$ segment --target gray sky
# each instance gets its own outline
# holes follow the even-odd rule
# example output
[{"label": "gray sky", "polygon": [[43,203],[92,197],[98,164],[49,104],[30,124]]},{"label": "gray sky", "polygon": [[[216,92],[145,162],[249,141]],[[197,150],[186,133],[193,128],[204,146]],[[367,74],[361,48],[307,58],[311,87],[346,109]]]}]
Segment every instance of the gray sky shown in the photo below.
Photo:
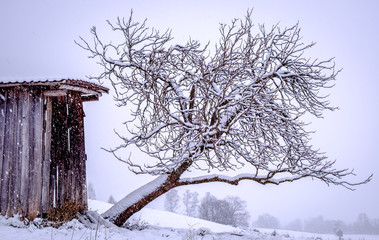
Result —
[{"label": "gray sky", "polygon": [[[89,40],[89,28],[96,25],[100,35],[110,32],[104,20],[115,20],[117,16],[128,17],[132,7],[137,21],[148,17],[148,25],[163,30],[171,27],[176,42],[184,43],[190,36],[204,43],[217,40],[219,23],[229,23],[232,18],[243,18],[248,8],[254,8],[253,17],[256,23],[265,23],[268,27],[280,21],[281,26],[291,26],[299,22],[305,42],[316,41],[317,45],[308,53],[316,58],[324,59],[334,57],[338,68],[343,68],[336,85],[330,92],[332,105],[341,107],[339,111],[325,113],[325,119],[312,119],[311,129],[317,130],[312,142],[314,146],[326,152],[330,159],[336,159],[338,168],[355,168],[358,175],[353,181],[360,181],[374,172],[373,181],[353,192],[337,187],[328,187],[319,181],[305,180],[279,186],[260,186],[254,183],[244,182],[238,188],[221,184],[208,184],[191,188],[203,193],[210,190],[215,196],[237,195],[249,202],[249,209],[254,220],[258,214],[267,212],[284,220],[322,215],[326,218],[354,221],[359,213],[366,212],[370,218],[379,218],[378,200],[379,196],[379,125],[379,101],[377,91],[379,87],[378,75],[379,31],[377,12],[379,5],[379,1],[300,1],[238,1],[140,1],[95,1],[91,0],[71,1],[53,1],[49,0],[23,1],[15,0],[0,2],[0,78],[67,77],[77,77],[81,78],[98,73],[102,69],[92,60],[87,58],[87,53],[73,43],[81,36]],[[120,125],[126,113],[123,109],[115,108],[110,95],[104,97],[98,102],[86,103],[86,144],[88,159],[88,180],[94,184],[98,199],[106,201],[111,194],[118,200],[128,193],[150,180],[149,176],[135,176],[128,171],[127,167],[99,148],[116,146],[119,142],[112,129],[123,130]],[[144,157],[137,154],[135,158]]]}]

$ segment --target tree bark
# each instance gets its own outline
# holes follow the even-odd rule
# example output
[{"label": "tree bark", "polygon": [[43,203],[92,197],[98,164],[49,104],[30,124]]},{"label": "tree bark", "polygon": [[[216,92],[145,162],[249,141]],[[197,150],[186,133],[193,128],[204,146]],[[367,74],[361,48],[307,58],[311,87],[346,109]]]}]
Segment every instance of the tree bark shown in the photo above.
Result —
[{"label": "tree bark", "polygon": [[[101,215],[106,219],[108,219],[116,225],[120,227],[134,214],[138,212],[148,204],[160,196],[179,185],[178,181],[183,173],[190,167],[191,163],[186,161],[179,166],[177,170],[166,176],[163,182],[162,179],[164,176],[159,177],[151,182],[133,192],[117,203],[114,206]],[[136,199],[134,203],[129,203],[130,199],[135,199]],[[158,184],[156,183],[160,183],[157,187],[153,187]],[[150,185],[152,187],[145,187]],[[122,208],[121,212],[119,209]]]}]

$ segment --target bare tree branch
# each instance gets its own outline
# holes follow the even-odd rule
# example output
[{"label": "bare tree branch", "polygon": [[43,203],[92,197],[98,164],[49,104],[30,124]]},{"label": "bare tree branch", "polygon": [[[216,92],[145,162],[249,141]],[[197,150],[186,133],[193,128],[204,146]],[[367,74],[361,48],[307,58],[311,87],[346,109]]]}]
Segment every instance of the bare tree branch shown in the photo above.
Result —
[{"label": "bare tree branch", "polygon": [[[162,32],[146,27],[146,20],[141,23],[133,21],[132,14],[128,20],[118,18],[115,23],[108,22],[114,33],[119,34],[123,40],[117,43],[106,43],[100,40],[96,28],[92,28],[93,44],[81,38],[79,45],[90,53],[90,57],[97,59],[104,70],[99,76],[92,78],[100,81],[107,80],[112,84],[116,93],[115,99],[119,107],[130,105],[130,119],[125,122],[127,132],[125,136],[117,133],[124,143],[110,151],[121,161],[127,163],[132,171],[138,174],[166,175],[170,176],[162,186],[162,193],[175,186],[212,182],[223,182],[236,185],[243,180],[249,180],[264,184],[278,184],[297,180],[308,177],[318,179],[328,184],[340,185],[349,189],[357,185],[367,183],[372,176],[361,182],[353,183],[347,182],[344,178],[355,173],[348,169],[338,170],[333,167],[334,161],[328,161],[325,155],[309,143],[311,132],[306,130],[306,124],[300,120],[307,113],[321,118],[324,110],[336,110],[329,103],[326,95],[321,94],[333,86],[338,72],[332,59],[318,60],[306,58],[304,53],[316,44],[303,44],[298,24],[282,30],[277,24],[268,30],[264,25],[254,27],[250,10],[243,20],[235,19],[229,24],[220,24],[220,38],[213,51],[209,50],[209,44],[202,48],[199,42],[190,39],[185,45],[172,44],[171,30]],[[219,175],[215,175],[189,180],[180,178],[183,173],[192,169],[228,171],[242,168],[247,165],[252,166],[256,172],[229,178]],[[123,157],[124,149],[134,145],[153,159],[144,161]]]}]

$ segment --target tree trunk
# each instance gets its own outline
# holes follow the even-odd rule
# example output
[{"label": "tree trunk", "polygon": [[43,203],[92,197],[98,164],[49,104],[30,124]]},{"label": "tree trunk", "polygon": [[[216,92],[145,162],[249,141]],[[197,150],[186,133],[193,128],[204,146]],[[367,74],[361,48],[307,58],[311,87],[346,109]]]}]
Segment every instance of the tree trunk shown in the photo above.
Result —
[{"label": "tree trunk", "polygon": [[154,180],[134,191],[118,202],[106,212],[102,214],[102,218],[108,219],[116,225],[120,227],[134,214],[138,212],[148,204],[160,196],[172,189],[178,186],[178,181],[185,170],[187,170],[190,165],[188,162],[184,162],[176,171],[170,174],[164,175],[159,176]]}]

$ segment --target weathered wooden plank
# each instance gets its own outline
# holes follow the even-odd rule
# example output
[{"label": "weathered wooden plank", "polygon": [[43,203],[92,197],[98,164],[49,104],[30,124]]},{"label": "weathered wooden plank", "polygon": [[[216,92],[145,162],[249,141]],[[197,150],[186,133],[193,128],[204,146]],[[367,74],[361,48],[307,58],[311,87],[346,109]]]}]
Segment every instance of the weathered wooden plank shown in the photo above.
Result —
[{"label": "weathered wooden plank", "polygon": [[57,105],[57,109],[59,112],[59,118],[56,122],[56,126],[57,142],[55,143],[57,148],[57,164],[58,174],[57,178],[58,186],[58,196],[57,207],[62,207],[64,203],[64,199],[66,198],[65,191],[65,183],[66,185],[65,178],[66,180],[65,173],[65,160],[67,156],[67,128],[66,124],[67,118],[66,101],[66,97],[60,97]]},{"label": "weathered wooden plank", "polygon": [[29,155],[31,157],[30,166],[31,173],[30,174],[29,200],[28,213],[28,218],[34,219],[40,211],[41,196],[42,188],[42,143],[43,121],[43,105],[42,94],[39,92],[33,92],[34,97],[32,103],[30,123],[33,127],[30,132],[31,134],[30,141],[32,148]]},{"label": "weathered wooden plank", "polygon": [[59,134],[58,129],[59,125],[59,121],[61,121],[61,117],[59,109],[59,102],[58,98],[52,98],[52,114],[51,149],[51,153],[50,176],[50,200],[52,203],[53,207],[58,207],[59,191],[59,164],[58,162],[60,157],[59,150]]},{"label": "weathered wooden plank", "polygon": [[71,113],[69,105],[69,101],[70,97],[71,96],[67,95],[64,108],[65,108],[66,112],[66,120],[62,129],[63,133],[66,137],[64,140],[66,143],[66,150],[62,149],[62,151],[66,151],[67,153],[66,157],[63,160],[62,158],[64,167],[63,170],[63,179],[62,183],[63,187],[63,195],[64,195],[63,199],[59,199],[61,200],[61,206],[66,202],[71,200],[71,194],[72,174],[70,170],[71,166],[70,167],[71,163],[72,153],[70,150],[71,146],[70,138],[71,140],[71,135],[72,135],[69,121],[70,119],[69,117]]},{"label": "weathered wooden plank", "polygon": [[57,206],[57,168],[55,160],[54,162],[55,157],[54,157],[55,155],[53,151],[51,151],[51,155],[50,170],[50,175],[49,196],[49,200],[52,208]]},{"label": "weathered wooden plank", "polygon": [[76,106],[77,98],[76,100],[77,92],[69,91],[67,108],[68,106],[68,121],[69,137],[68,142],[69,140],[69,157],[67,160],[69,168],[68,171],[70,188],[68,190],[68,194],[70,194],[70,201],[75,202],[76,200],[76,178],[78,174],[75,170],[77,165],[78,151],[78,147],[77,136],[77,126],[76,112],[77,114]]},{"label": "weathered wooden plank", "polygon": [[70,201],[74,202],[78,206],[81,211],[87,210],[86,185],[86,169],[85,164],[86,158],[85,154],[84,131],[84,115],[81,95],[77,92],[69,91],[68,106],[69,111],[68,118],[68,126],[70,139],[69,140],[69,155],[67,161],[70,166],[68,170],[69,176],[70,189],[68,189],[67,194],[70,194]]},{"label": "weathered wooden plank", "polygon": [[[6,99],[8,99],[8,91],[6,91],[2,89],[0,92],[2,95],[4,99],[1,101],[0,102],[0,195],[1,193],[2,185],[2,181],[1,179],[3,179],[2,174],[4,154],[4,146],[5,134],[6,106],[7,102]],[[0,205],[0,214],[1,212],[1,203]],[[1,197],[0,199],[1,201]]]},{"label": "weathered wooden plank", "polygon": [[2,175],[1,198],[1,215],[8,215],[9,201],[9,185],[11,177],[12,170],[12,166],[11,161],[13,157],[14,141],[14,116],[13,112],[14,106],[14,89],[10,90],[8,95],[6,107],[5,122],[5,134],[4,151],[3,164]]},{"label": "weathered wooden plank", "polygon": [[79,156],[79,161],[77,167],[79,172],[78,173],[78,177],[79,175],[77,187],[79,189],[79,193],[78,200],[80,204],[80,210],[85,211],[83,210],[87,210],[87,198],[86,177],[86,159],[85,148],[84,117],[83,102],[81,101],[77,103],[78,116],[78,122],[77,126],[78,130],[78,134]]},{"label": "weathered wooden plank", "polygon": [[51,137],[52,115],[52,103],[50,98],[45,96],[46,101],[44,111],[44,127],[43,132],[44,130],[43,136],[44,148],[42,168],[42,195],[41,204],[42,214],[45,215],[49,212],[50,208],[50,199],[49,192],[50,186],[50,172],[51,150]]},{"label": "weathered wooden plank", "polygon": [[22,101],[22,106],[21,125],[22,125],[21,144],[22,147],[21,152],[21,184],[20,197],[22,213],[25,216],[28,212],[29,195],[28,194],[30,183],[29,175],[30,171],[29,164],[30,166],[29,152],[31,148],[30,143],[30,128],[34,128],[30,126],[31,106],[32,98],[29,94],[29,91],[23,91],[20,95],[20,101]]},{"label": "weathered wooden plank", "polygon": [[11,96],[13,96],[12,92],[14,91],[10,90],[9,89],[7,98],[5,100],[6,104],[4,124],[4,135],[3,156],[2,176],[1,180],[2,184],[1,185],[1,194],[0,198],[1,212],[2,216],[7,214],[8,205],[9,177],[9,150],[8,150],[12,144],[12,143],[9,138],[9,134],[11,126],[11,111],[12,107]]},{"label": "weathered wooden plank", "polygon": [[28,142],[29,150],[29,157],[28,155],[29,163],[29,175],[28,179],[29,179],[28,191],[27,210],[26,217],[31,218],[36,214],[32,212],[36,210],[34,208],[33,210],[34,192],[33,190],[34,188],[35,181],[33,177],[34,173],[33,174],[34,168],[34,154],[35,142],[34,129],[35,119],[33,115],[35,111],[35,106],[33,93],[31,91],[29,94],[30,111],[29,124],[29,144]]},{"label": "weathered wooden plank", "polygon": [[68,140],[67,117],[67,100],[66,96],[62,97],[57,97],[53,99],[52,124],[51,146],[52,160],[52,165],[55,169],[55,173],[52,169],[52,174],[55,174],[55,176],[50,176],[55,179],[54,183],[56,207],[60,207],[63,205],[66,198],[65,189],[65,185],[67,177],[67,174],[65,170],[65,162],[67,158],[68,152]]},{"label": "weathered wooden plank", "polygon": [[57,206],[57,195],[58,191],[57,186],[57,173],[56,154],[56,150],[54,142],[56,140],[53,133],[54,131],[54,125],[53,123],[55,119],[54,116],[54,106],[52,109],[52,121],[51,138],[51,148],[50,155],[51,153],[50,172],[50,176],[49,195],[49,200],[51,204],[52,208]]},{"label": "weathered wooden plank", "polygon": [[42,94],[40,91],[36,96],[35,107],[35,111],[33,115],[35,119],[34,129],[35,133],[35,138],[34,159],[35,163],[33,171],[35,182],[34,186],[35,188],[34,193],[35,191],[35,199],[34,206],[37,211],[35,213],[41,212],[40,209],[42,189],[42,170],[43,148],[43,99]]},{"label": "weathered wooden plank", "polygon": [[22,152],[22,119],[23,101],[22,97],[24,93],[22,89],[17,92],[17,96],[15,100],[17,101],[15,115],[15,130],[16,140],[15,149],[15,153],[13,161],[14,165],[13,178],[14,187],[13,188],[13,199],[9,199],[14,202],[13,211],[14,214],[21,214],[23,213],[21,205],[21,201],[20,197],[21,191],[21,174],[22,164],[21,160]]},{"label": "weathered wooden plank", "polygon": [[83,201],[83,193],[84,195],[82,180],[83,182],[83,176],[85,182],[85,177],[86,173],[84,172],[84,177],[83,175],[83,164],[85,167],[85,155],[84,134],[84,119],[82,100],[80,94],[78,94],[77,99],[78,99],[76,104],[77,114],[77,131],[78,159],[76,167],[78,177],[76,187],[78,189],[76,197],[79,204],[80,204],[79,209],[81,210],[85,210],[87,209],[86,202],[88,201]]},{"label": "weathered wooden plank", "polygon": [[18,155],[19,157],[18,148],[18,137],[19,133],[18,128],[18,119],[17,115],[18,113],[17,109],[18,105],[18,99],[19,89],[14,87],[13,92],[13,96],[11,100],[13,102],[12,106],[12,110],[10,111],[11,117],[11,132],[10,130],[12,145],[9,149],[10,153],[9,158],[9,183],[8,192],[9,196],[8,199],[8,203],[7,216],[11,217],[13,214],[17,213],[16,208],[16,204],[15,200],[17,192],[17,175]]}]

